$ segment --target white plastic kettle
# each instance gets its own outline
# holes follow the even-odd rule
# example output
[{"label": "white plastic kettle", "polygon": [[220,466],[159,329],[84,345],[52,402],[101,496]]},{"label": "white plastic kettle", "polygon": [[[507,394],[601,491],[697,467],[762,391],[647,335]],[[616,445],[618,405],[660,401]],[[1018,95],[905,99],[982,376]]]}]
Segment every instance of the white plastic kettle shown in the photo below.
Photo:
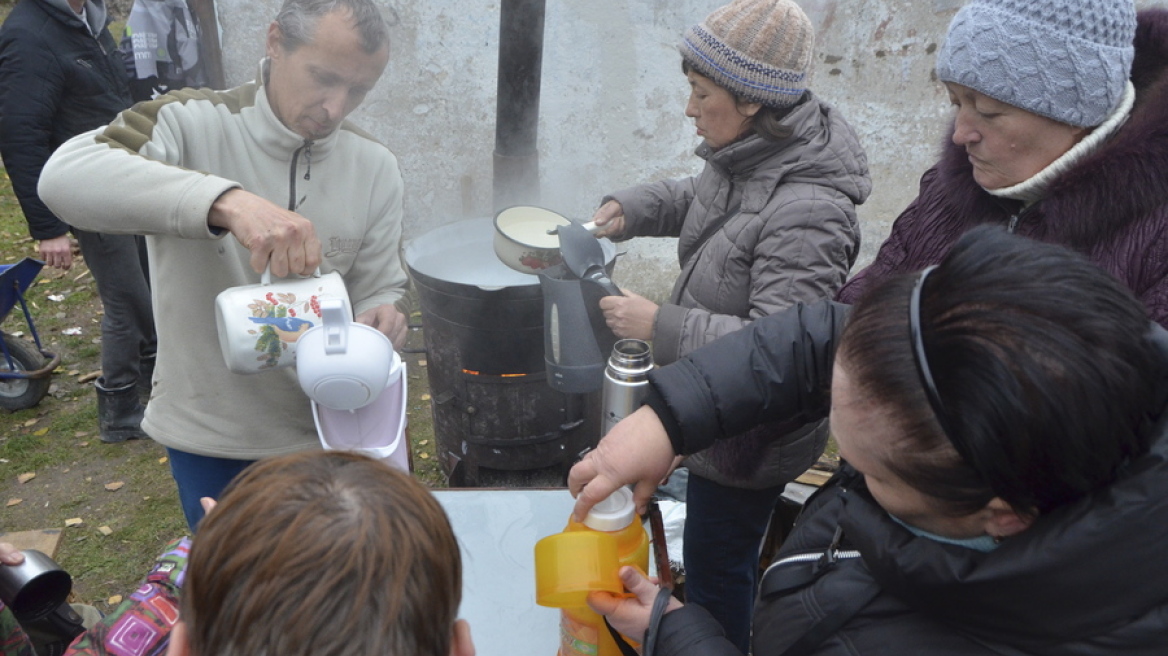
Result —
[{"label": "white plastic kettle", "polygon": [[322,323],[310,329],[299,338],[297,345],[297,374],[301,387],[308,396],[321,405],[338,410],[354,410],[374,402],[387,385],[387,374],[400,362],[389,339],[376,329],[353,321],[346,305],[334,299],[321,300]]},{"label": "white plastic kettle", "polygon": [[355,451],[389,463],[409,472],[408,441],[405,437],[407,388],[404,364],[387,337],[372,327],[354,322],[345,303],[325,299],[321,304],[323,323],[309,330],[300,338],[297,348],[297,375],[302,388],[312,401],[313,416],[321,443],[325,449]]}]

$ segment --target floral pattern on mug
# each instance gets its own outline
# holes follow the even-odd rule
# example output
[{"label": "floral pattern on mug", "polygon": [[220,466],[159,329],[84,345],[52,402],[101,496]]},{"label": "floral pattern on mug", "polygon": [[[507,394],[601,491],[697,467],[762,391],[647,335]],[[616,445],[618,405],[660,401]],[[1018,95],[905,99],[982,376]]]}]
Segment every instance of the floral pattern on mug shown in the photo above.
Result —
[{"label": "floral pattern on mug", "polygon": [[263,298],[255,299],[248,307],[253,315],[248,319],[257,325],[257,330],[248,330],[249,334],[258,335],[255,348],[260,354],[257,359],[261,364],[260,369],[277,368],[281,358],[291,345],[295,343],[303,333],[314,326],[321,317],[320,305],[318,295],[312,295],[306,300],[298,300],[296,295],[291,293],[268,292]]}]

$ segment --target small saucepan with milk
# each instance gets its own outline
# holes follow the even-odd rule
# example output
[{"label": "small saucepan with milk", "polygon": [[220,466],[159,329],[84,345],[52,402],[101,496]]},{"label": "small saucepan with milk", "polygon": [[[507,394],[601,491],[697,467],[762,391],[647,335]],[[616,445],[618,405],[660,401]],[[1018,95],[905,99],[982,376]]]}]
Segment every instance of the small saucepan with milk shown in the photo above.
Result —
[{"label": "small saucepan with milk", "polygon": [[[496,214],[494,221],[495,233],[493,244],[496,255],[504,264],[519,272],[536,275],[551,267],[562,263],[558,227],[572,223],[570,219],[548,209],[532,206],[514,206],[502,210]],[[593,234],[597,229],[594,223],[583,224]]]}]

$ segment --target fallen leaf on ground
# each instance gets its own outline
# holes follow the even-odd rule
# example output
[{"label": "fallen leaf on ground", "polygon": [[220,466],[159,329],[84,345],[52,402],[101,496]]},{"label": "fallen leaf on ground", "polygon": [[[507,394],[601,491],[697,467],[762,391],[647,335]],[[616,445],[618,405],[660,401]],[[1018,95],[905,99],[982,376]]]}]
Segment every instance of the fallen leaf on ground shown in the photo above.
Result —
[{"label": "fallen leaf on ground", "polygon": [[108,526],[102,526],[97,529],[99,533],[100,533],[104,536],[108,536],[112,534],[113,530]]},{"label": "fallen leaf on ground", "polygon": [[115,595],[110,597],[107,601],[110,605],[117,605],[121,603],[123,599],[122,595]]},{"label": "fallen leaf on ground", "polygon": [[87,441],[83,441],[77,444],[80,447],[85,447],[89,446],[89,442]]},{"label": "fallen leaf on ground", "polygon": [[75,431],[74,436],[79,438],[82,437],[88,436],[90,434],[89,431]]},{"label": "fallen leaf on ground", "polygon": [[21,474],[17,477],[19,483],[23,484],[28,482],[36,477],[36,472],[28,472]]},{"label": "fallen leaf on ground", "polygon": [[124,487],[125,483],[121,481],[115,481],[117,482],[112,482],[104,485],[105,489],[111,491],[115,491],[120,489]]},{"label": "fallen leaf on ground", "polygon": [[427,440],[423,440],[419,442],[419,446],[424,446],[428,444],[429,442],[428,438]]},{"label": "fallen leaf on ground", "polygon": [[424,460],[430,459],[429,458],[429,454],[427,453],[421,453],[419,457]]},{"label": "fallen leaf on ground", "polygon": [[26,427],[30,427],[34,425],[39,422],[39,418],[34,418],[28,420],[24,422],[23,426]]},{"label": "fallen leaf on ground", "polygon": [[65,520],[65,527],[74,527],[82,525],[85,521],[79,517],[69,518]]},{"label": "fallen leaf on ground", "polygon": [[426,401],[430,400],[432,395],[428,394],[422,394],[420,397],[421,400]]},{"label": "fallen leaf on ground", "polygon": [[426,367],[427,365],[427,361],[423,359],[421,360],[419,360],[418,365],[422,367]]},{"label": "fallen leaf on ground", "polygon": [[7,502],[7,507],[11,507],[22,503],[23,499],[19,498],[10,498]]},{"label": "fallen leaf on ground", "polygon": [[159,464],[164,464],[168,462],[168,457],[164,456],[158,459]]},{"label": "fallen leaf on ground", "polygon": [[39,430],[33,432],[33,435],[38,436],[42,436],[46,435],[49,431],[49,427],[44,427],[46,428],[38,429]]}]

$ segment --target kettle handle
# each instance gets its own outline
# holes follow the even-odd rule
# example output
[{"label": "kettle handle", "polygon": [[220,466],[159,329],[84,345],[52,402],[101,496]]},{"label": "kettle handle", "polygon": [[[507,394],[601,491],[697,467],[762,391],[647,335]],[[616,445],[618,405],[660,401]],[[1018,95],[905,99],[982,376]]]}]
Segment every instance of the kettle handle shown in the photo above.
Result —
[{"label": "kettle handle", "polygon": [[[264,272],[261,275],[261,284],[266,286],[271,284],[271,265],[269,261],[265,268]],[[322,274],[318,265],[311,277],[319,278]]]},{"label": "kettle handle", "polygon": [[321,316],[323,320],[325,353],[330,354],[345,353],[347,346],[347,339],[348,327],[350,323],[344,301],[337,298],[321,298],[320,303]]}]

